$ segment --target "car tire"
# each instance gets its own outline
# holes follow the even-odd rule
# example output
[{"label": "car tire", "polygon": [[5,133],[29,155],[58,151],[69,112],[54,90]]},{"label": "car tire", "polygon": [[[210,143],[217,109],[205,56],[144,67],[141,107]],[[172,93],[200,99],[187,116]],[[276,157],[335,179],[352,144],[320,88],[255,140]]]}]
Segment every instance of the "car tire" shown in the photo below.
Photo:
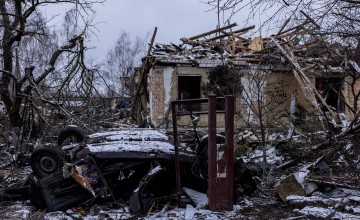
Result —
[{"label": "car tire", "polygon": [[38,209],[44,209],[46,208],[46,204],[38,181],[39,181],[36,176],[32,173],[31,173],[28,178],[30,187],[30,203],[35,207]]},{"label": "car tire", "polygon": [[61,148],[57,147],[40,147],[35,149],[31,155],[30,162],[31,167],[34,173],[37,177],[41,178],[57,171],[62,169],[64,162],[65,153],[64,152]]},{"label": "car tire", "polygon": [[58,136],[58,146],[63,146],[61,145],[65,142],[64,141],[71,138],[77,143],[84,141],[87,136],[84,130],[78,127],[74,126],[69,126],[60,131],[60,132]]}]

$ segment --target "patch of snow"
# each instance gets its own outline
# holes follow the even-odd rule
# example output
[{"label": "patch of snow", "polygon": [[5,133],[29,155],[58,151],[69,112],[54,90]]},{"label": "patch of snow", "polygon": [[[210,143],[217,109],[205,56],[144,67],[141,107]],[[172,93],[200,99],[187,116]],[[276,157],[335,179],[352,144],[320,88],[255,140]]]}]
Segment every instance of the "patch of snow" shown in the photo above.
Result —
[{"label": "patch of snow", "polygon": [[106,137],[106,140],[111,141],[130,140],[153,141],[151,140],[165,141],[169,140],[169,137],[163,132],[158,130],[148,129],[128,129],[124,130],[112,131],[106,132],[102,132],[96,133],[89,135],[89,139],[90,138]]},{"label": "patch of snow", "polygon": [[190,220],[193,219],[196,212],[196,209],[191,205],[187,204],[186,206],[185,217],[184,219],[186,220]]},{"label": "patch of snow", "polygon": [[58,211],[54,212],[47,213],[45,214],[43,219],[46,220],[72,220],[77,219],[88,220],[109,219],[131,219],[134,217],[129,213],[131,212],[121,209],[117,210],[115,209],[111,209],[113,210],[104,211],[100,211],[100,213],[98,214],[90,214],[86,215],[75,212],[71,211],[73,210],[68,210],[65,212]]},{"label": "patch of snow", "polygon": [[334,217],[331,218],[336,219],[342,219],[355,220],[360,219],[360,216],[349,214],[348,213],[336,212],[334,216]]},{"label": "patch of snow", "polygon": [[[276,150],[274,146],[267,145],[267,147],[266,154],[267,162],[272,165],[282,164],[284,158],[283,156],[279,156],[276,154]],[[258,163],[262,163],[263,159],[263,151],[261,150],[254,150],[256,151],[252,152],[247,156],[246,157],[242,157],[245,163],[252,162]]]},{"label": "patch of snow", "polygon": [[[300,213],[307,215],[314,216],[312,217],[324,218],[328,217],[334,213],[335,211],[333,209],[329,208],[313,207],[311,206],[307,206],[302,209],[297,211]],[[294,211],[296,211],[295,209]]]},{"label": "patch of snow", "polygon": [[303,187],[304,189],[305,187],[304,185],[305,181],[306,176],[311,172],[308,170],[301,170],[298,172],[294,173],[294,175],[296,179]]},{"label": "patch of snow", "polygon": [[351,212],[355,213],[360,214],[360,206],[356,206],[348,205],[345,207],[345,210]]},{"label": "patch of snow", "polygon": [[107,152],[131,152],[152,153],[174,153],[174,146],[171,144],[167,142],[157,141],[145,142],[147,141],[116,141],[112,142],[108,142],[100,143],[88,144],[87,146],[90,151],[90,152],[94,153]]},{"label": "patch of snow", "polygon": [[351,201],[358,202],[360,202],[360,197],[356,196],[350,196],[347,198]]},{"label": "patch of snow", "polygon": [[345,198],[326,198],[318,196],[314,196],[308,197],[295,195],[291,195],[286,197],[286,201],[288,202],[295,203],[305,203],[314,202],[324,204],[337,203],[342,202],[346,202],[349,201]]},{"label": "patch of snow", "polygon": [[309,216],[326,219],[359,219],[360,217],[360,216],[355,215],[346,213],[338,212],[331,208],[325,208],[319,207],[307,206],[300,210],[293,210],[298,212]]},{"label": "patch of snow", "polygon": [[30,210],[29,210],[21,204],[19,203],[20,204],[16,204],[8,208],[8,210],[10,211],[6,212],[5,219],[29,219],[30,217]]},{"label": "patch of snow", "polygon": [[347,130],[350,124],[350,122],[348,122],[344,113],[338,113],[339,117],[343,127],[342,130],[343,132]]},{"label": "patch of snow", "polygon": [[183,187],[183,189],[186,193],[196,205],[196,208],[201,208],[205,207],[208,203],[208,198],[206,194],[193,190],[189,188]]},{"label": "patch of snow", "polygon": [[341,191],[346,194],[349,195],[356,196],[360,197],[360,191],[351,189],[342,188]]},{"label": "patch of snow", "polygon": [[148,173],[149,177],[150,176],[160,171],[161,170],[162,170],[161,166],[159,165],[157,166]]}]

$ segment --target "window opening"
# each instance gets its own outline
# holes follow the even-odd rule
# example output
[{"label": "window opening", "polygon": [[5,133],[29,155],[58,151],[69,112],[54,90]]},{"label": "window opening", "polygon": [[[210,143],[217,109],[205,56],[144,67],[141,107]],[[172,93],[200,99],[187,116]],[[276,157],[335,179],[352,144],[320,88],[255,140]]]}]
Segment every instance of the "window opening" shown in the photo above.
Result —
[{"label": "window opening", "polygon": [[342,98],[342,95],[341,90],[343,82],[343,78],[334,77],[324,78],[326,77],[322,77],[320,78],[316,78],[316,82],[315,84],[316,88],[325,100],[328,105],[332,107],[338,112],[344,112],[344,106],[345,108],[344,102]]}]

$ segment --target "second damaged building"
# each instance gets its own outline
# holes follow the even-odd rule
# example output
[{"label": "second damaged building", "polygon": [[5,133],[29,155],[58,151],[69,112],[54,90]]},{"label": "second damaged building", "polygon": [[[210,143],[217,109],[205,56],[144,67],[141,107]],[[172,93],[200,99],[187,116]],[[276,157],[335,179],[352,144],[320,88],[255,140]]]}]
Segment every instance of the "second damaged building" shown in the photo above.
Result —
[{"label": "second damaged building", "polygon": [[[308,119],[317,120],[325,113],[326,117],[335,119],[335,124],[339,124],[342,118],[351,118],[357,107],[356,99],[358,86],[356,74],[359,69],[358,64],[359,60],[355,54],[354,48],[347,48],[338,44],[327,42],[320,36],[316,34],[316,25],[309,18],[299,25],[286,30],[281,29],[278,33],[268,38],[256,37],[252,39],[244,38],[244,34],[255,27],[254,26],[233,30],[237,25],[236,23],[189,38],[181,38],[183,45],[167,44],[162,45],[158,44],[153,47],[146,58],[147,63],[140,70],[136,76],[144,88],[143,92],[135,91],[135,101],[147,102],[148,106],[143,103],[139,105],[133,105],[149,119],[155,127],[168,126],[171,101],[178,100],[204,98],[210,93],[214,93],[220,96],[227,95],[227,87],[233,87],[233,94],[236,94],[236,128],[242,128],[259,124],[259,109],[262,113],[262,123],[269,127],[283,126],[287,128],[293,127],[293,123],[297,123],[296,116],[305,112]],[[211,71],[222,66],[230,67],[233,74],[240,78],[240,83],[234,78],[230,79],[222,76],[220,69],[211,79]],[[306,129],[315,130],[322,128],[324,123],[318,123],[314,126]]]}]

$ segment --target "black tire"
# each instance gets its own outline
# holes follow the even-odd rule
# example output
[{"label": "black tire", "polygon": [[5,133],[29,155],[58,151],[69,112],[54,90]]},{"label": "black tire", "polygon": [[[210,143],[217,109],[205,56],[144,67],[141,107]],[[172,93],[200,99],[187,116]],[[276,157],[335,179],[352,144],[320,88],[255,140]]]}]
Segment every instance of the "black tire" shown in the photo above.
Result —
[{"label": "black tire", "polygon": [[[201,140],[199,145],[196,150],[197,162],[198,163],[197,166],[199,170],[201,177],[205,178],[206,180],[208,177],[208,137]],[[216,135],[216,144],[224,144],[225,142],[225,137],[221,135]]]},{"label": "black tire", "polygon": [[60,131],[60,132],[58,136],[58,146],[62,146],[65,140],[70,139],[71,139],[76,143],[78,143],[84,141],[87,136],[84,130],[78,127],[74,126],[69,126]]},{"label": "black tire", "polygon": [[64,151],[58,147],[40,147],[36,149],[35,149],[31,155],[30,161],[31,167],[33,171],[36,176],[41,178],[57,171],[62,169],[64,163],[64,159],[65,155]]},{"label": "black tire", "polygon": [[46,208],[46,204],[40,187],[37,177],[32,173],[31,173],[28,178],[30,186],[30,203],[35,207],[38,209],[44,209]]}]

